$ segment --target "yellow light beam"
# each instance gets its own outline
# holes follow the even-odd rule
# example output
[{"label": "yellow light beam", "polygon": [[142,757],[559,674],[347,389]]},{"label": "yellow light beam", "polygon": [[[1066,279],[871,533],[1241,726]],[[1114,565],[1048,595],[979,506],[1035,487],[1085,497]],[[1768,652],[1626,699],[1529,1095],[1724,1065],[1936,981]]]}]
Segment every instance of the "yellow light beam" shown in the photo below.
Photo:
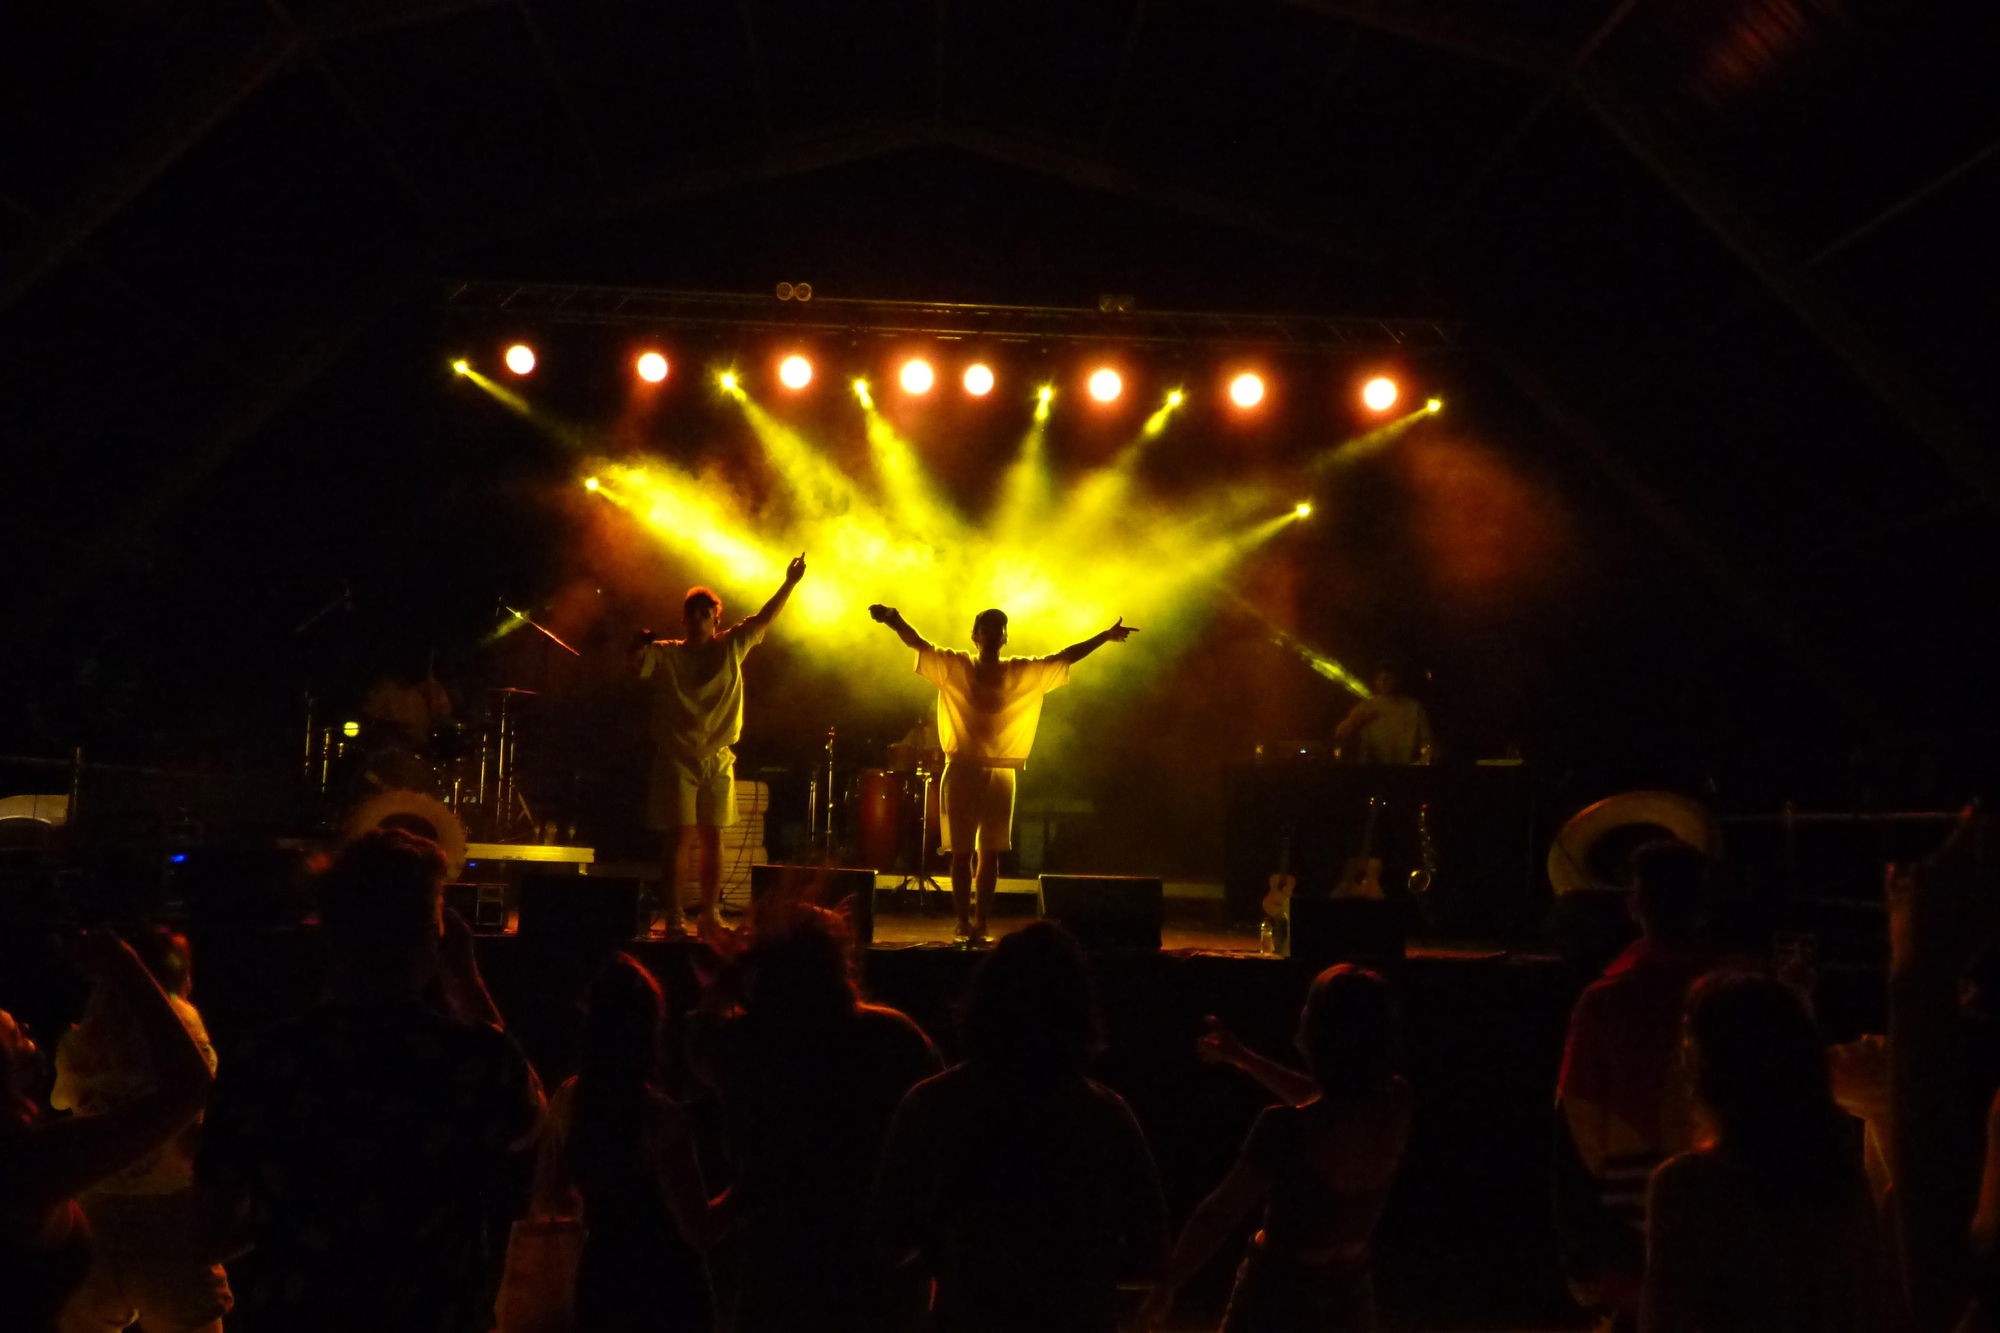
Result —
[{"label": "yellow light beam", "polygon": [[1350,465],[1381,451],[1417,423],[1434,415],[1441,410],[1442,404],[1434,408],[1427,404],[1358,436],[1349,439],[1317,456],[1308,466],[1315,472],[1323,472],[1338,467]]},{"label": "yellow light beam", "polygon": [[1185,400],[1185,395],[1181,389],[1177,388],[1168,393],[1160,406],[1149,417],[1142,427],[1140,440],[1150,440],[1158,437],[1166,428],[1172,416]]},{"label": "yellow light beam", "polygon": [[932,543],[960,538],[965,526],[954,506],[931,484],[913,448],[864,397],[863,404],[865,435],[891,511],[901,527]]}]

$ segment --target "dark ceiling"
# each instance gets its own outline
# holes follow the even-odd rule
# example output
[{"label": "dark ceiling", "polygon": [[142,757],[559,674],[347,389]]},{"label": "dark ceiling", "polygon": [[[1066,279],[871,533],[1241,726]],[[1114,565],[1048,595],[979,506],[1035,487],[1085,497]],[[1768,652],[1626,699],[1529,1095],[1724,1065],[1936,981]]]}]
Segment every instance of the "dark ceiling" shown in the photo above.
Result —
[{"label": "dark ceiling", "polygon": [[1117,289],[1156,307],[1434,315],[1463,320],[1496,417],[1547,442],[1612,525],[1642,531],[1712,607],[1706,646],[1780,663],[1755,689],[1814,702],[1830,731],[1991,738],[1999,721],[1986,682],[2000,481],[1994,446],[2000,217],[2000,5],[1869,0],[751,0],[706,4],[500,0],[80,0],[10,9],[0,21],[0,92],[13,133],[0,140],[0,355],[10,475],[0,544],[12,621],[47,651],[14,687],[32,693],[68,669],[125,588],[173,598],[174,535],[240,504],[253,459],[284,453],[332,397],[362,396],[384,348],[429,328],[439,280],[453,273],[764,291],[776,278],[807,278],[827,294],[1082,305]]}]

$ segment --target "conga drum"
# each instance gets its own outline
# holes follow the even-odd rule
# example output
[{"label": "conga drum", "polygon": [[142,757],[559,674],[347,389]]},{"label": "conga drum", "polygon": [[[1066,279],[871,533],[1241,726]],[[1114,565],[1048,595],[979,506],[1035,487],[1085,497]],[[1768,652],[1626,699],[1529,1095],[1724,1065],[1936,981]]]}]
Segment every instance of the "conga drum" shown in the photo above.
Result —
[{"label": "conga drum", "polygon": [[872,769],[859,772],[855,779],[854,800],[860,860],[880,873],[893,870],[897,866],[904,805],[907,795],[903,775],[889,770]]}]

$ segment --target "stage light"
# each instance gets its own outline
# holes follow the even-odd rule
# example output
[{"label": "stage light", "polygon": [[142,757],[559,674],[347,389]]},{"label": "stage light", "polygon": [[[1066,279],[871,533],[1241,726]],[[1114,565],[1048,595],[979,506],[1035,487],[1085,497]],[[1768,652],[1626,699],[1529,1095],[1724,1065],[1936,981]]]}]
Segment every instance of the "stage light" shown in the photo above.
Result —
[{"label": "stage light", "polygon": [[1255,406],[1262,400],[1265,390],[1264,384],[1259,376],[1249,373],[1239,375],[1232,380],[1229,390],[1232,401],[1240,408],[1247,408]]},{"label": "stage light", "polygon": [[599,489],[600,485],[599,479],[593,476],[586,479],[584,482],[585,489],[591,492],[595,492]]},{"label": "stage light", "polygon": [[1373,411],[1380,412],[1388,410],[1398,399],[1398,387],[1392,379],[1378,376],[1369,380],[1364,386],[1362,392],[1362,399],[1366,407]]},{"label": "stage light", "polygon": [[857,378],[851,382],[853,390],[864,409],[873,410],[873,403],[868,384],[865,379]]},{"label": "stage light", "polygon": [[737,376],[732,372],[724,372],[719,375],[718,380],[719,387],[725,392],[734,394],[739,391],[739,384]]},{"label": "stage light", "polygon": [[666,357],[655,351],[647,351],[638,357],[636,363],[636,372],[643,381],[656,384],[664,381],[668,374],[669,366]]},{"label": "stage light", "polygon": [[470,375],[471,369],[468,361],[462,358],[452,361],[451,367],[456,375],[465,376]]},{"label": "stage light", "polygon": [[1431,398],[1426,403],[1426,411],[1432,414],[1436,414],[1442,411],[1443,404],[1440,398]]},{"label": "stage light", "polygon": [[524,376],[534,371],[537,361],[534,350],[525,344],[515,344],[505,349],[504,360],[507,367],[513,374]]},{"label": "stage light", "polygon": [[995,384],[994,372],[984,364],[974,364],[964,372],[963,383],[966,391],[975,396],[983,396],[991,391]]},{"label": "stage light", "polygon": [[905,393],[916,394],[926,393],[932,388],[934,381],[934,373],[932,368],[925,360],[913,359],[904,364],[900,373],[900,384]]},{"label": "stage light", "polygon": [[795,390],[803,389],[812,379],[812,366],[803,356],[793,355],[785,359],[781,364],[779,374],[781,382],[788,388]]},{"label": "stage light", "polygon": [[357,737],[360,733],[361,728],[359,721],[348,721],[343,724],[342,729],[343,735],[350,738]]},{"label": "stage light", "polygon": [[1185,400],[1184,392],[1178,388],[1169,392],[1165,400],[1167,407],[1179,407]]},{"label": "stage light", "polygon": [[1310,516],[1312,509],[1310,502],[1300,502],[1295,507],[1294,512],[1295,516],[1302,519]]},{"label": "stage light", "polygon": [[1101,402],[1108,403],[1118,398],[1122,390],[1122,380],[1116,371],[1109,368],[1102,368],[1093,373],[1088,382],[1089,391],[1094,398]]}]

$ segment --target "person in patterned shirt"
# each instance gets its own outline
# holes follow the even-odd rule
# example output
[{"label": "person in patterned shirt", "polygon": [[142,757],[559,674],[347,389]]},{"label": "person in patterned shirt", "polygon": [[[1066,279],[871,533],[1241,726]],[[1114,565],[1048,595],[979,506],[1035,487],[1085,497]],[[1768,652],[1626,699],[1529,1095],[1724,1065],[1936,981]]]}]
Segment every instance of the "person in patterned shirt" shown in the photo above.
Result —
[{"label": "person in patterned shirt", "polygon": [[522,1163],[539,1130],[543,1098],[534,1074],[491,1010],[481,1017],[451,1017],[426,1002],[427,987],[437,978],[447,994],[483,991],[472,974],[470,949],[441,947],[442,859],[435,845],[399,831],[382,829],[352,843],[319,881],[319,911],[331,966],[331,992],[326,1003],[247,1042],[221,1067],[195,1171],[225,1213],[234,1213],[251,1241],[250,1253],[231,1267],[238,1295],[230,1333],[453,1332],[490,1327],[492,1279],[500,1243],[487,1225],[500,1195],[523,1180]]}]

